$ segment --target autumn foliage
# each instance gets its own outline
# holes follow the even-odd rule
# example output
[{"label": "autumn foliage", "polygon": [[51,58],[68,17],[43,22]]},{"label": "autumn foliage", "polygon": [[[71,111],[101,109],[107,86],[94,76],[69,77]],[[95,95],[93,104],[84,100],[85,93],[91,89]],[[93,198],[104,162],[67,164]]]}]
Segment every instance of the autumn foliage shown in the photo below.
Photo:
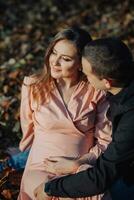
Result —
[{"label": "autumn foliage", "polygon": [[[80,1],[76,0],[37,0],[0,0],[0,52],[1,56],[0,63],[0,159],[4,159],[6,156],[7,149],[12,146],[17,146],[22,134],[21,131],[19,119],[19,113],[21,86],[24,76],[33,73],[43,66],[45,50],[51,37],[61,29],[62,27],[74,25],[79,25],[89,31],[93,38],[112,36],[116,36],[122,39],[130,48],[134,53],[134,5],[132,0],[121,0],[117,1],[99,0],[94,1],[84,0]],[[19,185],[22,172],[16,172],[8,169],[0,175],[0,200],[5,199],[16,199],[19,189]]]}]

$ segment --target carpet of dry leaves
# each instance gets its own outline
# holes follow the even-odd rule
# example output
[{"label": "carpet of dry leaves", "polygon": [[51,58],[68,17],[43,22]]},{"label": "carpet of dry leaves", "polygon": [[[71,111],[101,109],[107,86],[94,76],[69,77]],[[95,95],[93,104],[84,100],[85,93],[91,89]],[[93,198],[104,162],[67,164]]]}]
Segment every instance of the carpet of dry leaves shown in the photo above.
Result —
[{"label": "carpet of dry leaves", "polygon": [[[132,0],[120,0],[116,1],[100,0],[93,1],[85,0],[80,1],[74,0],[37,0],[0,0],[0,53],[1,57],[0,62],[0,159],[5,159],[7,156],[7,148],[13,146],[17,146],[21,136],[21,132],[19,118],[20,94],[22,81],[25,75],[32,73],[43,66],[44,53],[49,41],[53,35],[59,31],[61,27],[75,25],[79,25],[89,31],[93,38],[112,36],[116,36],[122,39],[130,48],[134,53],[134,5]],[[1,174],[0,175],[0,200],[8,199],[13,200],[17,199],[22,172],[18,172],[8,169]]]}]

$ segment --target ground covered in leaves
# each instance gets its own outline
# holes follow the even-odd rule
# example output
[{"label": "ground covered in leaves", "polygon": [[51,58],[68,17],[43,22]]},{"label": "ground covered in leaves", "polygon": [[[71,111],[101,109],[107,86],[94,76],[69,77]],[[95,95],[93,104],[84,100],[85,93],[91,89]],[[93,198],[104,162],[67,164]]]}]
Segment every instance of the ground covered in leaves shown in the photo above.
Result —
[{"label": "ground covered in leaves", "polygon": [[[5,158],[8,147],[17,146],[21,136],[21,132],[19,118],[20,94],[22,81],[25,75],[31,74],[43,66],[45,50],[52,36],[56,33],[63,27],[74,25],[79,25],[89,31],[93,38],[109,36],[116,36],[122,39],[130,48],[134,53],[134,5],[132,0],[118,0],[120,1],[113,0],[111,3],[107,0],[98,0],[94,1],[84,0],[80,1],[76,0],[25,0],[0,0],[0,53],[1,57],[0,62],[0,159]],[[8,176],[9,171],[5,172],[6,178],[8,177],[5,182],[5,187],[1,194],[0,199],[16,199],[18,192],[18,184],[15,185],[11,180],[11,172]],[[22,173],[16,174],[16,178]],[[1,188],[1,181],[0,186]]]}]

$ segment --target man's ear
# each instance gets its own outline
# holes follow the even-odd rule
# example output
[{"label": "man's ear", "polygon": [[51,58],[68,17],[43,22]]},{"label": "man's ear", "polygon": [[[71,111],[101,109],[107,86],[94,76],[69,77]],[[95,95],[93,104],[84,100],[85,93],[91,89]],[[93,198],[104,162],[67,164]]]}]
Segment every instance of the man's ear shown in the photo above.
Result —
[{"label": "man's ear", "polygon": [[106,79],[104,77],[103,81],[107,90],[110,90],[112,86],[112,80]]}]

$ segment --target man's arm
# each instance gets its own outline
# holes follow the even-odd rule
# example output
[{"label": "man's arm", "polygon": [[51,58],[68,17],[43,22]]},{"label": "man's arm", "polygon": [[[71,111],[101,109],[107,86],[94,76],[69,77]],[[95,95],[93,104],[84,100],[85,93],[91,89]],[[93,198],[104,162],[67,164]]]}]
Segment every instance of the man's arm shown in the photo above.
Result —
[{"label": "man's arm", "polygon": [[127,114],[124,115],[120,121],[120,127],[119,125],[114,135],[113,141],[110,144],[105,152],[98,158],[96,163],[94,167],[78,173],[76,174],[71,175],[62,177],[57,179],[55,179],[48,183],[46,183],[45,190],[46,193],[51,196],[68,197],[76,198],[80,197],[84,197],[96,195],[100,193],[102,193],[111,186],[115,179],[122,173],[121,175],[123,176],[125,172],[125,165],[127,165],[128,166],[131,161],[134,160],[134,148],[133,144],[134,140],[134,115],[133,111],[131,111]]},{"label": "man's arm", "polygon": [[[45,184],[45,192],[50,196],[70,197],[72,198],[83,197],[87,197],[95,195],[102,193],[108,188],[110,187],[111,181],[112,180],[114,180],[116,176],[116,170],[113,168],[115,168],[113,164],[109,165],[111,164],[104,158],[103,165],[102,163],[102,159],[100,159],[104,156],[101,156],[97,161],[96,165],[94,167],[78,173],[76,174],[66,176],[56,179],[52,180],[52,181]],[[110,182],[108,181],[109,179],[110,181]],[[108,163],[108,168],[107,166]]]}]

